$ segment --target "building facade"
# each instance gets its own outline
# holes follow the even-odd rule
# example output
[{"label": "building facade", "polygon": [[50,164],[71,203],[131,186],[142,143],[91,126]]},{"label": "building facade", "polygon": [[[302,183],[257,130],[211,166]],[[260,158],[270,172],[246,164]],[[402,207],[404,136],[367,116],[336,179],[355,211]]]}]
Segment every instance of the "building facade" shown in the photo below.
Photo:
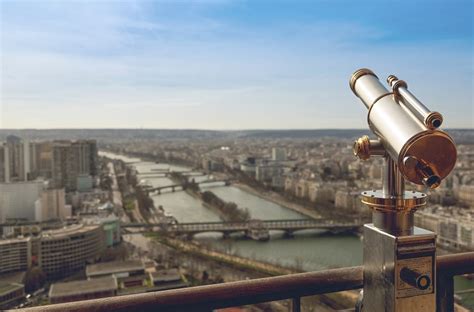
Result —
[{"label": "building facade", "polygon": [[65,189],[47,189],[42,192],[40,198],[36,201],[35,206],[35,221],[45,221],[55,219],[59,219],[63,220],[71,215],[70,209],[66,209]]},{"label": "building facade", "polygon": [[7,219],[18,219],[35,220],[35,202],[40,198],[45,186],[44,181],[40,180],[33,181],[10,183],[0,183],[0,221],[4,221]]},{"label": "building facade", "polygon": [[0,240],[0,274],[19,271],[27,271],[31,267],[32,261],[32,247],[31,238],[16,238],[10,239]]},{"label": "building facade", "polygon": [[62,229],[47,231],[43,231],[41,239],[41,247],[39,264],[42,269],[49,278],[56,278],[69,275],[71,273],[83,269],[89,263],[93,263],[99,258],[105,247],[104,233],[101,225],[89,225],[77,224]]},{"label": "building facade", "polygon": [[66,191],[73,191],[77,190],[78,184],[78,179],[80,176],[95,175],[97,174],[97,147],[95,141],[90,141],[82,140],[80,141],[54,141],[52,147],[52,171],[51,173],[52,185],[57,188],[66,188]]},{"label": "building facade", "polygon": [[20,301],[25,297],[25,290],[23,284],[15,283],[0,283],[0,307],[1,309],[5,308],[14,307],[15,304]]}]

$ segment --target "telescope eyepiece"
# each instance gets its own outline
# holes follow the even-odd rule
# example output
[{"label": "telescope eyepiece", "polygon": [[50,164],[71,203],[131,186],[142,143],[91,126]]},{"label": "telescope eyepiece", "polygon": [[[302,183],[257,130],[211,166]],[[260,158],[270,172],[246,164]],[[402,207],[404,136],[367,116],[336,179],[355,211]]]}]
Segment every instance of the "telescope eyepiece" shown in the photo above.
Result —
[{"label": "telescope eyepiece", "polygon": [[423,179],[423,183],[428,187],[432,189],[436,188],[441,184],[441,180],[439,176],[435,175],[433,175]]},{"label": "telescope eyepiece", "polygon": [[404,158],[404,163],[407,168],[413,168],[421,178],[421,181],[423,184],[431,189],[437,188],[441,183],[441,178],[434,168],[424,161],[412,156],[408,156]]}]

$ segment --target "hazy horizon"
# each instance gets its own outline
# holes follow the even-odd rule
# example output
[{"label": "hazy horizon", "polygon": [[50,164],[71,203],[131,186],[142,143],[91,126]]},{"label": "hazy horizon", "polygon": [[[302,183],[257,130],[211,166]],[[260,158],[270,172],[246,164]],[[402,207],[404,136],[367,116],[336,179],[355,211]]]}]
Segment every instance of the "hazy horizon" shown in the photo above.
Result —
[{"label": "hazy horizon", "polygon": [[349,76],[360,67],[372,68],[383,81],[391,73],[407,81],[411,91],[431,109],[441,112],[445,116],[444,128],[474,128],[473,89],[473,1],[364,1],[360,2],[340,1],[243,1],[238,0],[160,1],[133,0],[127,1],[7,1],[0,3],[1,64],[0,83],[0,127],[16,129],[187,129],[225,130],[305,129],[365,129],[367,110],[352,93],[348,85]]}]

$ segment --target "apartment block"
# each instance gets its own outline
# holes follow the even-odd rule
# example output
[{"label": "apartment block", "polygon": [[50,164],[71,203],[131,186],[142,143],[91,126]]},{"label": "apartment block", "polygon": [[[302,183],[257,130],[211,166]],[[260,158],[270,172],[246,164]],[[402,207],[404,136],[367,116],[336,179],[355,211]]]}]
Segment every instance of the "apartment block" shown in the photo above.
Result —
[{"label": "apartment block", "polygon": [[32,263],[31,246],[31,238],[16,238],[10,239],[0,240],[0,274],[11,272],[21,271],[25,271],[30,268]]}]

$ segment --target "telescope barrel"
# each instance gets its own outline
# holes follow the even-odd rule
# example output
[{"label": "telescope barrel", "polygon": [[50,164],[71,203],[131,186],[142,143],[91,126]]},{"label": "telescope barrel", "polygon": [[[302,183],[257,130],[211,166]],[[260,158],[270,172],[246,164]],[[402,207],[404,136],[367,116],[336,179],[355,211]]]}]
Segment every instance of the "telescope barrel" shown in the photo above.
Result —
[{"label": "telescope barrel", "polygon": [[416,184],[425,185],[434,189],[453,169],[456,159],[456,148],[452,139],[443,131],[430,129],[406,107],[398,102],[393,92],[386,89],[374,73],[368,69],[360,69],[353,74],[350,80],[350,86],[353,91],[362,101],[368,109],[368,123],[370,128],[380,139],[387,152],[406,179]]},{"label": "telescope barrel", "polygon": [[392,88],[395,93],[399,95],[402,102],[418,120],[422,122],[428,129],[436,129],[440,127],[443,121],[443,117],[439,112],[431,111],[422,103],[408,90],[406,82],[402,80],[399,80],[395,75],[390,75],[387,79],[387,81]]}]

